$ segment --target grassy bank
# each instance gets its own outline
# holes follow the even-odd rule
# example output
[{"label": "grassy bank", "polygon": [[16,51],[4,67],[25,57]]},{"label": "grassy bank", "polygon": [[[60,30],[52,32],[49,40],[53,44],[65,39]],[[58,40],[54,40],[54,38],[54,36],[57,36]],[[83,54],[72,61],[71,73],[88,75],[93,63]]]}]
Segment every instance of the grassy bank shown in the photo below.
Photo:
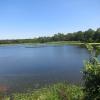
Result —
[{"label": "grassy bank", "polygon": [[25,93],[14,93],[10,96],[4,98],[6,99],[3,100],[82,100],[83,96],[82,88],[80,86],[68,84],[62,83],[58,83],[60,84],[57,84],[44,88],[29,92]]},{"label": "grassy bank", "polygon": [[55,42],[47,42],[47,44],[51,44],[58,45],[69,45],[67,44],[77,45],[84,44],[79,41],[57,41]]},{"label": "grassy bank", "polygon": [[79,41],[55,41],[57,42],[54,41],[52,42],[43,42],[45,43],[35,42],[37,43],[32,42],[28,43],[29,42],[23,43],[12,43],[14,42],[10,43],[1,43],[0,45],[10,45],[23,44],[84,44]]},{"label": "grassy bank", "polygon": [[[35,45],[42,44],[55,45],[80,45],[85,44],[79,41],[57,41],[55,42],[51,42],[37,43],[14,43],[4,44],[0,44],[0,46],[1,46],[5,45],[3,46],[10,45],[20,45],[18,44],[22,45],[20,44],[25,45]],[[91,44],[100,45],[100,43],[96,43],[92,42],[94,43],[88,43]]]}]

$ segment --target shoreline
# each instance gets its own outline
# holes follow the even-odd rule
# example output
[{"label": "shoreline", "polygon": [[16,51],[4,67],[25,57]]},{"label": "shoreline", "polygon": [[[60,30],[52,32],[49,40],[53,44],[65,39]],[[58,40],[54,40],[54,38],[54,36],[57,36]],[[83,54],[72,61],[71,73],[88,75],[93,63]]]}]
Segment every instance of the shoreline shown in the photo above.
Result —
[{"label": "shoreline", "polygon": [[[54,42],[50,42],[38,43],[40,42],[34,43],[4,43],[0,44],[0,46],[13,45],[36,45],[41,44],[54,45],[80,45],[85,44],[79,41],[52,41]],[[98,42],[91,42],[93,43],[88,43],[91,44],[96,45],[100,45],[100,43]]]}]

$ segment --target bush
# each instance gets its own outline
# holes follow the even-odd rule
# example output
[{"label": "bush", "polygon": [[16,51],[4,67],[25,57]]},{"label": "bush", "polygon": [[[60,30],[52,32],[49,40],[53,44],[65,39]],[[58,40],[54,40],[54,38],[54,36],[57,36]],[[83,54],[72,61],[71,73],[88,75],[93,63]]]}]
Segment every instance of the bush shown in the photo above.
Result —
[{"label": "bush", "polygon": [[90,56],[89,61],[85,62],[85,64],[83,72],[84,86],[84,88],[85,98],[83,99],[88,100],[100,100],[100,64],[97,58],[99,49],[95,46],[93,46],[89,44],[85,46],[87,46],[87,47],[90,52]]}]

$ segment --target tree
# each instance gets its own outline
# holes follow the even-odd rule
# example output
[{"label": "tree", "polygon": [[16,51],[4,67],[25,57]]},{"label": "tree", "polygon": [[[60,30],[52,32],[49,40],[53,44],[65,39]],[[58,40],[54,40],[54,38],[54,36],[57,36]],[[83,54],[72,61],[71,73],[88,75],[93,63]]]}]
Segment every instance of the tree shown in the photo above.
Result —
[{"label": "tree", "polygon": [[81,31],[77,31],[79,32],[74,33],[74,40],[79,41],[83,41],[84,39],[83,40],[84,36],[83,38],[83,32]]},{"label": "tree", "polygon": [[84,41],[87,42],[93,42],[93,38],[95,31],[91,29],[88,29],[88,30],[84,32]]},{"label": "tree", "polygon": [[95,33],[93,38],[95,41],[100,42],[100,28],[98,28]]}]

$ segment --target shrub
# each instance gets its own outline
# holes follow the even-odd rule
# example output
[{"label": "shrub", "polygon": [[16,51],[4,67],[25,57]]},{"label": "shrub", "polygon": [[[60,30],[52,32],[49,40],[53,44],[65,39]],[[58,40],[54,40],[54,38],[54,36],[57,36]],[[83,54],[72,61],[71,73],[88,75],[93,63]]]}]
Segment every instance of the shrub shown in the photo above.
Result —
[{"label": "shrub", "polygon": [[86,61],[85,64],[83,72],[84,86],[84,88],[85,98],[83,99],[88,100],[100,100],[100,64],[97,58],[97,57],[99,53],[99,48],[97,46],[93,46],[89,44],[86,44],[86,46],[88,49],[90,53],[89,61]]}]

